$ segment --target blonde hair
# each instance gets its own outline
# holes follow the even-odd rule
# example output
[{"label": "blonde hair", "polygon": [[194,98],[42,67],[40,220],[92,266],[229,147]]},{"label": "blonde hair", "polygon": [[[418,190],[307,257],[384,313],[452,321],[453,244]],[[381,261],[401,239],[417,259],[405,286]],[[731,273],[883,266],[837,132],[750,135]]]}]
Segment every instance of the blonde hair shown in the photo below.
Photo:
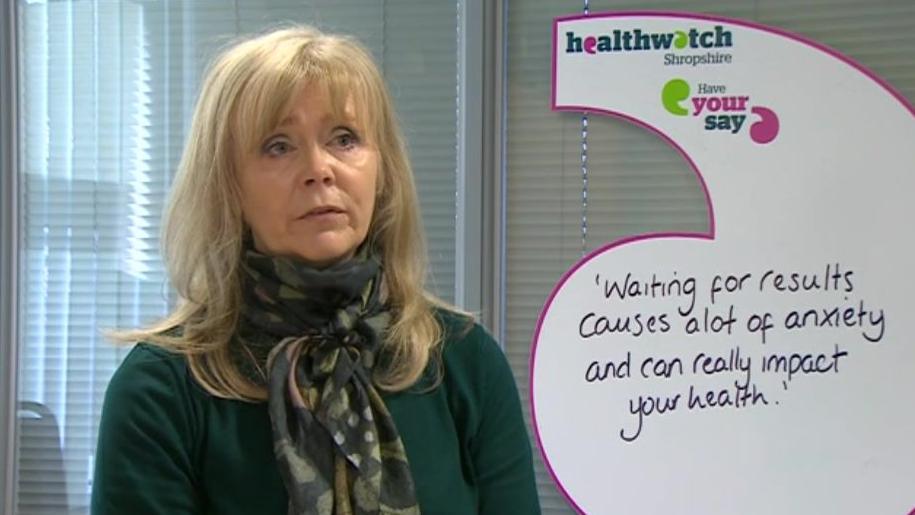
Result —
[{"label": "blonde hair", "polygon": [[112,335],[120,342],[145,341],[185,355],[194,378],[204,389],[216,396],[245,400],[263,400],[267,393],[247,380],[236,367],[230,348],[241,308],[241,263],[245,228],[234,166],[240,148],[246,152],[258,145],[282,120],[295,93],[305,85],[325,85],[335,109],[342,109],[348,97],[365,118],[368,135],[377,146],[381,160],[375,207],[367,239],[379,253],[384,264],[384,291],[393,316],[384,344],[386,368],[375,370],[374,381],[382,390],[402,390],[417,382],[439,346],[443,331],[433,309],[448,306],[425,291],[426,255],[413,176],[393,106],[382,77],[368,52],[350,37],[326,34],[309,27],[298,26],[276,30],[238,43],[224,50],[212,63],[206,74],[163,221],[162,246],[168,277],[182,300],[176,310],[153,326]]}]

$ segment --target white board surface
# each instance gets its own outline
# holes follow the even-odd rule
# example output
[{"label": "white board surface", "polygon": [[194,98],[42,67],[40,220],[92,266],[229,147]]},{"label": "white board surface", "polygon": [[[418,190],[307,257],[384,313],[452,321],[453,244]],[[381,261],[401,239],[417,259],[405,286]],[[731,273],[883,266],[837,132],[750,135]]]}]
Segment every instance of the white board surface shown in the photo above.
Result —
[{"label": "white board surface", "polygon": [[740,21],[690,14],[628,13],[559,18],[554,22],[554,110],[614,115],[642,126],[678,149],[706,191],[711,220],[708,234],[649,234],[608,243],[573,266],[560,280],[545,305],[534,337],[531,364],[531,398],[537,437],[550,472],[569,500],[583,513],[819,514],[908,514],[915,506],[915,329],[908,325],[915,307],[915,243],[910,226],[915,216],[915,111],[896,91],[856,63],[818,44],[777,30]]}]

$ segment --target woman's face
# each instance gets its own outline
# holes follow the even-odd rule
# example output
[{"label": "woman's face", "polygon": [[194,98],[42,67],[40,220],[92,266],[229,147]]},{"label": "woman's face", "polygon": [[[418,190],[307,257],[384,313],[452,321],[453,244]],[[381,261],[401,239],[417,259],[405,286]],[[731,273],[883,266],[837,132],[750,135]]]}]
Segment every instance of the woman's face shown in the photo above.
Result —
[{"label": "woman's face", "polygon": [[292,101],[290,113],[254,152],[241,157],[238,169],[243,217],[253,231],[255,248],[261,253],[277,256],[296,257],[316,267],[324,267],[352,256],[357,248],[366,238],[374,207],[379,155],[374,143],[368,139],[364,126],[357,117],[352,99],[347,100],[342,115],[335,115],[325,88],[306,85]]}]

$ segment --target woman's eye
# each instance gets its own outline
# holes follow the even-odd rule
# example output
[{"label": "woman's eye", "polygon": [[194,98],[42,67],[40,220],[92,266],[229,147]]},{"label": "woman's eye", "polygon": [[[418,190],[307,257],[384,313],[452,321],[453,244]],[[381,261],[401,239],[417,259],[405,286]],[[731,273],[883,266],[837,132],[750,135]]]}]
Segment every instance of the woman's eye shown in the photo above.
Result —
[{"label": "woman's eye", "polygon": [[292,150],[292,147],[290,143],[284,140],[275,140],[267,143],[264,147],[263,151],[265,155],[272,156],[280,156],[285,154]]},{"label": "woman's eye", "polygon": [[345,132],[336,136],[334,140],[336,145],[341,148],[345,150],[349,150],[356,146],[359,142],[358,137],[354,134],[350,132]]}]

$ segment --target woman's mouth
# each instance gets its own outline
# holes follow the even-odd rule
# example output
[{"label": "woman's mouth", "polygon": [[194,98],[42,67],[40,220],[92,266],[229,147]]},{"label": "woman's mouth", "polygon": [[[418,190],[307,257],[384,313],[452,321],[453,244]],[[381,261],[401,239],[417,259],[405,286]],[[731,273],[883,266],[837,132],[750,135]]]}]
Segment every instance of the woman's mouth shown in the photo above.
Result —
[{"label": "woman's mouth", "polygon": [[346,214],[345,210],[335,206],[321,206],[311,209],[304,215],[300,217],[300,219],[313,220],[334,220]]}]

